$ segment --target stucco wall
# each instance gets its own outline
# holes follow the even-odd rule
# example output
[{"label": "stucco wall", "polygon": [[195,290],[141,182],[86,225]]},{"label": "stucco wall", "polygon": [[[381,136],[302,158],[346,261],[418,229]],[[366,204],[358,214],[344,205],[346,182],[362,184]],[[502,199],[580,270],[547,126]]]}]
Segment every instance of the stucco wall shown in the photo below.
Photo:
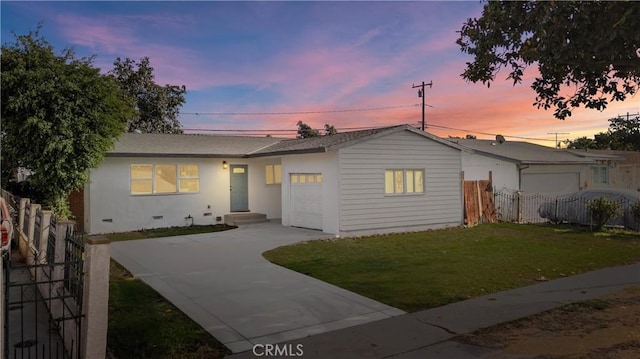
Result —
[{"label": "stucco wall", "polygon": [[[252,212],[265,213],[269,219],[281,217],[280,206],[280,186],[274,185],[266,186],[264,180],[265,173],[264,165],[268,163],[278,163],[278,159],[241,159],[217,158],[213,159],[175,158],[129,158],[107,157],[101,165],[90,172],[90,181],[85,199],[85,214],[88,226],[85,230],[91,233],[104,233],[136,230],[144,228],[156,228],[186,225],[192,221],[185,219],[188,215],[192,215],[194,224],[216,224],[216,217],[229,213],[230,203],[229,191],[230,181],[229,169],[222,169],[222,161],[226,161],[230,164],[249,164],[249,207]],[[156,194],[152,195],[130,195],[130,164],[195,164],[199,166],[200,189],[199,193]]]},{"label": "stucco wall", "polygon": [[498,191],[503,190],[514,191],[519,189],[518,169],[515,163],[502,160],[478,154],[462,152],[462,168],[465,180],[489,180],[489,171],[492,172],[493,187]]}]

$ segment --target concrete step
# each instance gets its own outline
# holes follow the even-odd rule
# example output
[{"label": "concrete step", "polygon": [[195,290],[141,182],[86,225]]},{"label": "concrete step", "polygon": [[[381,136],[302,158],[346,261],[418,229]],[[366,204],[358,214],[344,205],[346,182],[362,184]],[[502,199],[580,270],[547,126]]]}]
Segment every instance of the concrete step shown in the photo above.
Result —
[{"label": "concrete step", "polygon": [[261,223],[268,222],[266,214],[256,213],[233,213],[231,214],[226,214],[224,217],[224,223],[228,225],[235,226],[246,224]]}]

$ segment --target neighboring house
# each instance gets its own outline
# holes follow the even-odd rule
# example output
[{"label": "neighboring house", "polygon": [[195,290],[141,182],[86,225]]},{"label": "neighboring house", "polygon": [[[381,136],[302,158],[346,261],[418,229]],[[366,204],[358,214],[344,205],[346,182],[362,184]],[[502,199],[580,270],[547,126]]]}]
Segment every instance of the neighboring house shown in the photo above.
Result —
[{"label": "neighboring house", "polygon": [[[610,188],[636,191],[640,191],[640,152],[634,151],[610,150],[571,150],[572,153],[582,157],[599,159],[600,165],[592,167],[592,178],[597,182],[604,182]],[[608,156],[609,161],[602,161],[603,158]]]},{"label": "neighboring house", "polygon": [[90,181],[82,194],[84,230],[90,233],[118,232],[149,228],[218,223],[229,213],[261,213],[272,219],[280,218],[283,225],[318,229],[334,235],[355,235],[459,226],[463,219],[461,181],[461,149],[457,144],[404,125],[304,139],[288,139],[223,136],[144,134],[124,134],[99,167],[90,172]]},{"label": "neighboring house", "polygon": [[608,168],[615,165],[617,158],[605,155],[579,156],[567,150],[553,148],[526,142],[497,140],[485,140],[452,138],[448,140],[472,151],[462,152],[462,166],[465,180],[481,180],[488,179],[490,170],[495,190],[521,191],[525,194],[544,194],[549,195],[566,194],[586,188],[609,188]]}]

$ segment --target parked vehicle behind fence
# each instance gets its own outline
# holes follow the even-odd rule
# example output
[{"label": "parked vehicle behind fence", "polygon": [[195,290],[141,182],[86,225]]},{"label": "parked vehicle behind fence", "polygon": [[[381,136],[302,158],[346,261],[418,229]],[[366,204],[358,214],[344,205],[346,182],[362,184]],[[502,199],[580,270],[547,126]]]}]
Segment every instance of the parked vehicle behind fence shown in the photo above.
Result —
[{"label": "parked vehicle behind fence", "polygon": [[541,204],[537,211],[540,217],[547,219],[553,223],[567,223],[585,225],[591,225],[591,214],[588,206],[589,202],[603,197],[620,205],[621,214],[609,220],[605,225],[612,226],[621,226],[627,228],[637,229],[639,223],[634,217],[631,207],[640,200],[640,193],[619,190],[597,189],[588,189],[557,197],[555,200],[547,201]]}]

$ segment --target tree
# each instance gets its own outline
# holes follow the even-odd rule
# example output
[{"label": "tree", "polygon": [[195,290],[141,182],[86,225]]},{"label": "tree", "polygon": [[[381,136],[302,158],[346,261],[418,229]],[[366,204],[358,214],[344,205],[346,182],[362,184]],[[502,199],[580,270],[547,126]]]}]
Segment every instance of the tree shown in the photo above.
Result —
[{"label": "tree", "polygon": [[[490,1],[485,4],[482,15],[479,19],[469,19],[464,23],[457,42],[462,51],[473,56],[473,61],[468,63],[461,77],[472,82],[481,82],[489,86],[501,69],[506,68],[508,72],[507,78],[513,81],[515,85],[521,82],[525,69],[536,63],[539,73],[532,85],[536,93],[535,106],[546,109],[555,108],[554,116],[560,120],[572,115],[570,111],[583,105],[587,108],[602,110],[612,101],[622,101],[639,90],[640,80],[640,31],[640,5],[635,2],[560,2],[533,1],[501,2]],[[575,87],[575,93],[569,93],[570,87]]]},{"label": "tree", "polygon": [[3,167],[15,168],[23,167],[34,171],[29,179],[42,195],[45,202],[59,217],[69,215],[67,196],[73,190],[80,189],[88,179],[88,170],[98,165],[117,138],[124,130],[123,119],[131,115],[132,109],[113,78],[100,74],[100,70],[92,66],[93,58],[76,58],[72,49],[65,49],[59,54],[54,53],[53,46],[40,36],[39,29],[26,35],[15,35],[15,43],[3,43],[0,58],[1,73],[2,155]]},{"label": "tree", "polygon": [[135,114],[126,121],[127,131],[132,132],[136,130],[146,133],[182,133],[182,127],[178,119],[179,110],[185,102],[186,87],[171,85],[160,86],[154,82],[154,74],[148,57],[143,57],[138,64],[135,60],[117,58],[114,64],[114,69],[109,72],[117,81],[122,89],[129,95],[135,107]]},{"label": "tree", "polygon": [[338,132],[333,125],[325,124],[324,127],[325,135],[333,135],[338,133]]},{"label": "tree", "polygon": [[297,138],[305,138],[316,137],[320,136],[319,131],[310,127],[310,126],[303,122],[298,120],[297,127],[298,125]]},{"label": "tree", "polygon": [[623,150],[640,151],[640,116],[634,117],[618,117],[609,119],[609,127],[607,132],[601,132],[594,135],[594,139],[590,139],[586,137],[582,137],[571,141],[568,148],[583,149],[602,149]]},{"label": "tree", "polygon": [[570,140],[567,146],[567,148],[572,149],[598,149],[597,143],[592,139],[588,138],[585,136],[583,137],[577,138],[573,140]]}]

